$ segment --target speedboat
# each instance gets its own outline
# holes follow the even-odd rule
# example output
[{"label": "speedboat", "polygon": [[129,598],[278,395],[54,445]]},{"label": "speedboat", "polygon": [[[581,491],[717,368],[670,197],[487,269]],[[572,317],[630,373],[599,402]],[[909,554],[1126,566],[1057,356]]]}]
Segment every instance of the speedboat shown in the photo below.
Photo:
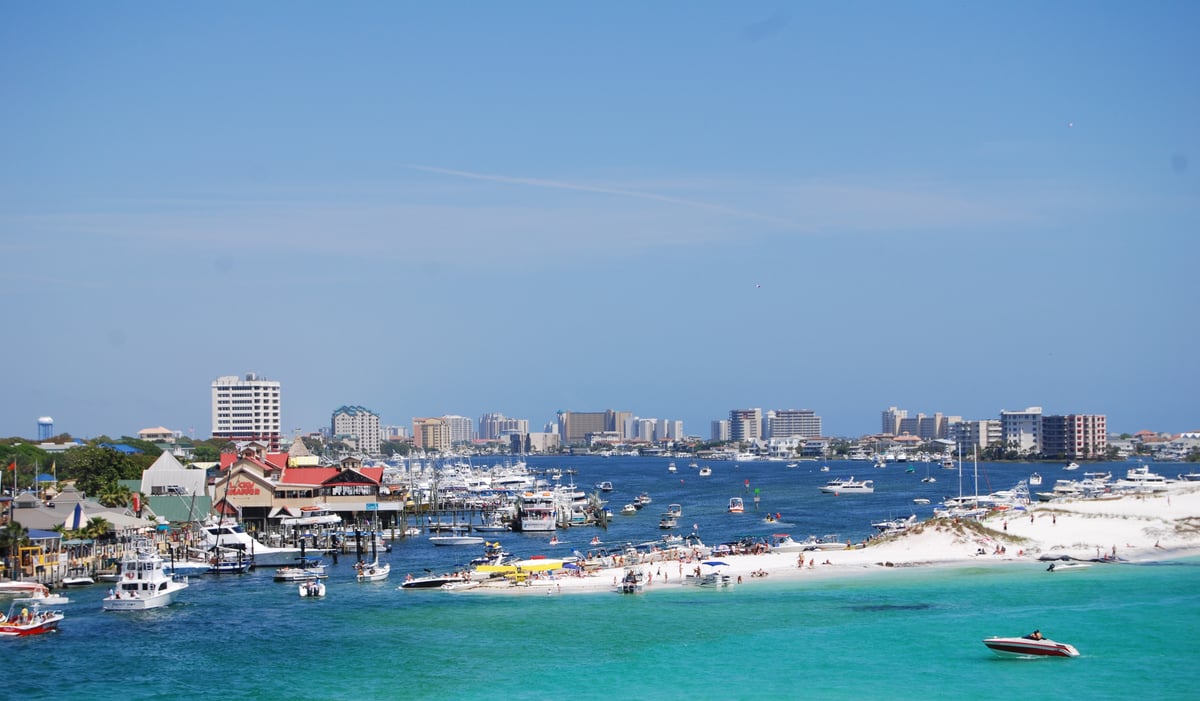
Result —
[{"label": "speedboat", "polygon": [[1073,571],[1085,569],[1091,567],[1091,563],[1085,562],[1067,561],[1061,562],[1051,562],[1045,571],[1053,573]]},{"label": "speedboat", "polygon": [[630,503],[625,505],[622,509],[620,513],[623,515],[633,515],[637,513],[638,509],[634,504]]},{"label": "speedboat", "polygon": [[19,601],[14,601],[7,615],[0,617],[0,637],[14,637],[34,635],[50,632],[55,630],[64,617],[61,611],[51,610],[43,610],[37,602],[26,604]]},{"label": "speedboat", "polygon": [[1003,656],[1025,657],[1032,656],[1068,657],[1076,657],[1080,654],[1074,646],[1043,638],[1035,639],[1028,637],[993,637],[982,640],[987,647],[997,654]]},{"label": "speedboat", "polygon": [[744,513],[744,505],[741,497],[732,497],[729,501],[727,512],[734,513]]},{"label": "speedboat", "polygon": [[432,544],[438,546],[478,545],[485,542],[484,537],[462,534],[453,534],[449,535],[443,535],[431,536],[429,539]]},{"label": "speedboat", "polygon": [[708,466],[704,466],[706,467],[701,468],[698,474],[701,477],[708,477],[712,475],[712,469]]}]

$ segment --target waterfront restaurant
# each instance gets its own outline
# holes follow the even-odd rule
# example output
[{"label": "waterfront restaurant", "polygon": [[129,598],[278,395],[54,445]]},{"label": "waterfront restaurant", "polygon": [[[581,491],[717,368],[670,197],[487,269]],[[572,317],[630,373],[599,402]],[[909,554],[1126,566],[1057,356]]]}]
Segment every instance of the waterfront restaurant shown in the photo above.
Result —
[{"label": "waterfront restaurant", "polygon": [[336,466],[318,467],[288,467],[287,453],[265,454],[247,448],[239,455],[222,455],[222,473],[213,486],[214,508],[221,514],[239,519],[248,530],[266,529],[289,515],[299,513],[302,508],[316,506],[332,512],[341,512],[343,519],[353,520],[353,514],[363,510],[365,503],[378,501],[383,473],[383,467],[363,467],[360,460],[348,457]]}]

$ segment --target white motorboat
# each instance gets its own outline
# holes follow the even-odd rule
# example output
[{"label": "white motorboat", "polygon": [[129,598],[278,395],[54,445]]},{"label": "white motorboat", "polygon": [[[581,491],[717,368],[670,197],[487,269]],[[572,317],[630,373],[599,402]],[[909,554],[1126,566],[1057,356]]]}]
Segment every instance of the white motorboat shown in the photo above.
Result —
[{"label": "white motorboat", "polygon": [[1028,482],[1028,486],[1041,486],[1043,481],[1042,477],[1039,473],[1035,472],[1030,475]]},{"label": "white motorboat", "polygon": [[431,536],[429,539],[432,544],[436,546],[448,546],[477,545],[485,542],[484,537],[453,533],[448,535],[441,535]]},{"label": "white motorboat", "polygon": [[440,590],[453,592],[462,591],[479,587],[483,583],[473,580],[457,580],[459,581],[446,582],[440,586]]},{"label": "white motorboat", "polygon": [[301,583],[298,587],[299,596],[302,598],[323,598],[326,594],[326,585],[317,578],[313,578]]},{"label": "white motorboat", "polygon": [[673,503],[668,505],[665,515],[667,515],[678,518],[682,517],[682,508],[680,504]]},{"label": "white motorboat", "polygon": [[241,525],[229,519],[224,519],[219,522],[210,521],[204,524],[200,531],[204,539],[201,547],[205,550],[217,547],[237,549],[249,554],[256,566],[283,566],[291,564],[304,554],[300,547],[273,547],[262,543],[246,533]]},{"label": "white motorboat", "polygon": [[328,576],[323,562],[315,559],[300,558],[296,565],[281,567],[275,570],[273,577],[275,581],[288,582],[304,581],[314,578],[322,579]]},{"label": "white motorboat", "polygon": [[[1069,644],[1056,642],[1045,638],[1025,636],[1026,637],[995,637],[984,639],[983,643],[996,654],[1004,656],[1026,657],[1035,656],[1066,657],[1076,657],[1080,654],[1076,648]],[[1033,635],[1039,635],[1036,631]]]},{"label": "white motorboat", "polygon": [[44,592],[37,592],[30,596],[14,598],[14,603],[25,604],[36,604],[42,606],[56,606],[70,604],[69,598],[56,593]]},{"label": "white motorboat", "polygon": [[633,515],[638,512],[638,508],[634,504],[630,503],[623,506],[620,513],[623,515]]},{"label": "white motorboat", "polygon": [[733,497],[730,498],[727,510],[731,513],[744,513],[744,504],[741,497]]},{"label": "white motorboat", "polygon": [[698,475],[701,477],[708,477],[712,475],[712,470],[710,466],[705,466],[700,469]]},{"label": "white motorboat", "polygon": [[557,513],[555,495],[550,491],[525,492],[518,499],[518,510],[516,522],[522,532],[553,532],[557,527]]},{"label": "white motorboat", "polygon": [[1075,571],[1090,568],[1093,564],[1088,562],[1068,561],[1063,561],[1059,562],[1051,562],[1048,566],[1046,572],[1057,573]]},{"label": "white motorboat", "polygon": [[48,594],[49,590],[46,585],[36,581],[6,581],[0,583],[0,596],[14,596],[29,597]]},{"label": "white motorboat", "polygon": [[873,493],[874,489],[874,485],[873,480],[857,480],[852,476],[848,479],[834,478],[819,489],[825,493],[839,494],[848,493],[862,493],[866,494]]},{"label": "white motorboat", "polygon": [[1073,461],[1066,465],[1063,469],[1067,471],[1074,471],[1079,469],[1079,464]]},{"label": "white motorboat", "polygon": [[101,602],[103,610],[116,611],[143,610],[170,605],[188,585],[187,579],[173,577],[164,572],[163,561],[152,542],[142,538],[135,545],[134,550],[125,552],[119,564],[120,581]]},{"label": "white motorboat", "polygon": [[377,559],[370,563],[359,562],[356,566],[356,580],[359,582],[370,582],[381,581],[387,578],[390,573],[390,564],[386,563],[380,564]]},{"label": "white motorboat", "polygon": [[664,514],[660,520],[659,527],[661,529],[673,529],[678,527],[677,519],[674,517],[667,514]]}]

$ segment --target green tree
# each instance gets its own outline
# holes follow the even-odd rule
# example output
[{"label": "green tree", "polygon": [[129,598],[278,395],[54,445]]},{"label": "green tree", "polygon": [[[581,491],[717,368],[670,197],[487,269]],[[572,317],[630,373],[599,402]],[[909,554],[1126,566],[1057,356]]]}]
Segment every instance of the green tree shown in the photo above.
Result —
[{"label": "green tree", "polygon": [[59,479],[75,479],[77,488],[87,494],[100,494],[109,485],[115,485],[118,479],[134,479],[140,477],[140,472],[125,453],[95,445],[88,445],[70,449],[64,453],[59,465]]},{"label": "green tree", "polygon": [[109,507],[124,507],[129,506],[132,502],[132,492],[126,487],[115,482],[104,484],[96,499],[104,506]]},{"label": "green tree", "polygon": [[15,569],[17,565],[17,552],[19,547],[28,542],[28,531],[19,522],[11,521],[0,529],[0,551],[7,552],[7,560],[9,567],[7,574],[10,578],[15,578]]},{"label": "green tree", "polygon": [[111,524],[105,519],[101,517],[92,517],[84,527],[78,534],[84,538],[100,541],[105,538],[111,532]]},{"label": "green tree", "polygon": [[197,462],[218,462],[220,459],[220,449],[211,445],[202,443],[194,445],[193,456],[193,460]]}]

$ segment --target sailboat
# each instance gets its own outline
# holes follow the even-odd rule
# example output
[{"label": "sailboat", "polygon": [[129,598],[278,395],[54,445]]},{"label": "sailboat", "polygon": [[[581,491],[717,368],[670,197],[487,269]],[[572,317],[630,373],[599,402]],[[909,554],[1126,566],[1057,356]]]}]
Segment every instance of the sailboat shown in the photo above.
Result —
[{"label": "sailboat", "polygon": [[936,482],[936,478],[933,477],[930,473],[929,465],[927,463],[927,475],[921,481],[924,483],[931,483]]},{"label": "sailboat", "polygon": [[[390,563],[381,564],[378,559],[377,551],[378,529],[373,527],[371,535],[371,553],[373,559],[371,563],[365,563],[360,559],[356,566],[356,578],[358,582],[370,582],[381,581],[387,578],[390,573]],[[358,534],[356,530],[356,539]]]}]

